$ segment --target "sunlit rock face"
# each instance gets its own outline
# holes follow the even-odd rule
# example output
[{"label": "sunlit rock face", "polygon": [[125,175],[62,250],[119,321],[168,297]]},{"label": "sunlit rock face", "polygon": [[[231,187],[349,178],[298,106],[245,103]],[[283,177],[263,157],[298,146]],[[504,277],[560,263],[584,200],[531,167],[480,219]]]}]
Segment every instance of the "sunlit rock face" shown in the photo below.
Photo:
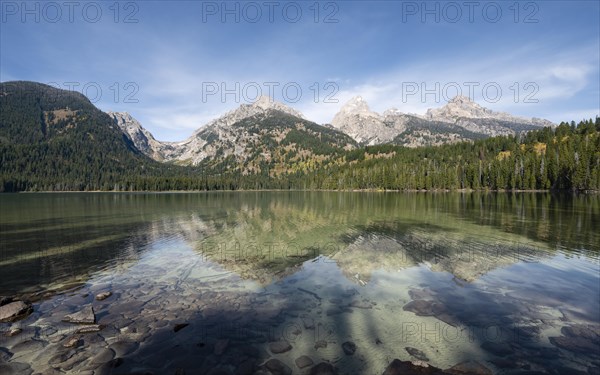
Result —
[{"label": "sunlit rock face", "polygon": [[330,124],[349,135],[359,143],[365,145],[373,145],[387,143],[394,143],[410,147],[416,147],[426,145],[437,145],[500,135],[513,135],[518,132],[534,129],[545,126],[553,126],[551,122],[542,119],[517,117],[507,113],[493,111],[481,106],[464,96],[458,96],[449,101],[446,105],[440,108],[429,109],[425,115],[406,114],[395,108],[388,109],[382,114],[372,111],[366,101],[362,97],[358,96],[348,101],[335,116]]}]

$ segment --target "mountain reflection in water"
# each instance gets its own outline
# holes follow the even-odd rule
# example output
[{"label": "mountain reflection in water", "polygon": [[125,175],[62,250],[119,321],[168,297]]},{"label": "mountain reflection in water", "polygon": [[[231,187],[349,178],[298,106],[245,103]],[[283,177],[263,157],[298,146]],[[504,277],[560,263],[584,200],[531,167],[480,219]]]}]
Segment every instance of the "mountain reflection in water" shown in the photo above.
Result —
[{"label": "mountain reflection in water", "polygon": [[[7,371],[42,371],[50,367],[63,371],[112,371],[119,374],[137,371],[203,373],[308,373],[318,362],[330,363],[340,373],[381,374],[394,358],[425,362],[443,369],[471,359],[493,372],[597,373],[600,366],[600,288],[599,284],[600,200],[597,196],[570,196],[543,194],[248,192],[244,193],[100,194],[29,194],[0,196],[1,211],[0,295],[33,302],[33,313],[21,321],[0,323],[0,331],[20,333],[0,337],[0,365]],[[84,310],[92,305],[96,325],[78,325],[63,321],[67,315]],[[101,292],[113,293],[104,300],[94,298]]]}]

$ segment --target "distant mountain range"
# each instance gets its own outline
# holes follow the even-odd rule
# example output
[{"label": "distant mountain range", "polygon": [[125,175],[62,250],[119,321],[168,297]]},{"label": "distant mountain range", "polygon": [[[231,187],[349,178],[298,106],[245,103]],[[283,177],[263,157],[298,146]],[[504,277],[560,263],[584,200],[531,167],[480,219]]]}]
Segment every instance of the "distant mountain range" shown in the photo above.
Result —
[{"label": "distant mountain range", "polygon": [[[425,115],[404,114],[393,108],[381,114],[373,112],[362,98],[356,97],[344,105],[330,124],[321,125],[311,121],[294,109],[263,96],[253,104],[244,104],[201,127],[186,140],[179,142],[160,142],[129,113],[105,113],[94,106],[83,94],[33,82],[17,81],[0,83],[0,191],[129,190],[157,191],[170,190],[307,189],[597,189],[600,185],[600,163],[598,159],[600,118],[552,127],[549,121],[518,117],[485,109],[464,97],[456,97],[443,107],[429,110]],[[497,135],[512,135],[528,132],[519,137],[491,137]]]},{"label": "distant mountain range", "polygon": [[151,133],[142,127],[140,123],[127,113],[108,113],[127,136],[141,152],[158,161],[169,162],[182,165],[196,165],[225,170],[238,167],[244,175],[262,171],[261,164],[267,163],[273,165],[275,170],[288,170],[304,158],[317,156],[321,159],[327,159],[339,150],[357,148],[356,142],[344,133],[306,120],[301,113],[280,103],[272,101],[267,97],[262,97],[253,104],[244,104],[207,124],[194,132],[192,136],[181,142],[161,142],[156,140]]},{"label": "distant mountain range", "polygon": [[[256,150],[260,149],[264,158],[276,157],[283,150],[276,150],[263,143],[265,137],[276,141],[272,146],[288,140],[288,135],[308,131],[309,137],[319,136],[319,142],[326,142],[328,146],[350,149],[367,145],[394,144],[408,147],[431,146],[478,139],[500,135],[509,135],[555,125],[549,121],[535,118],[524,118],[484,108],[464,96],[457,96],[441,108],[429,109],[425,115],[406,114],[392,108],[381,114],[371,111],[365,100],[358,96],[347,102],[335,116],[331,123],[321,126],[308,120],[297,110],[263,96],[252,104],[244,104],[201,127],[183,142],[160,142],[127,112],[108,112],[116,123],[141,152],[158,161],[171,162],[184,165],[201,165],[211,161],[216,162],[230,157],[242,164],[246,163],[247,173],[251,172]],[[321,133],[327,133],[330,137],[322,138]]]}]

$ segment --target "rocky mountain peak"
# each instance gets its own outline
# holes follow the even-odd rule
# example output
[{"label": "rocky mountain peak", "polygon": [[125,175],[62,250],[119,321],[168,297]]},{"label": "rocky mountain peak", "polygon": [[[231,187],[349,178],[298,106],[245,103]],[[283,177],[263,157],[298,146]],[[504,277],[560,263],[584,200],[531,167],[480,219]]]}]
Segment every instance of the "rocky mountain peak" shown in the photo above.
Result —
[{"label": "rocky mountain peak", "polygon": [[136,120],[127,112],[107,112],[107,114],[113,118],[122,129],[126,126],[138,127],[138,129],[142,125]]},{"label": "rocky mountain peak", "polygon": [[272,110],[276,110],[284,112],[297,117],[304,118],[302,113],[284,104],[276,101],[272,98],[268,96],[262,95],[255,101],[250,106],[254,111],[258,112]]},{"label": "rocky mountain peak", "polygon": [[475,104],[471,99],[470,97],[462,95],[457,95],[449,101],[449,103],[462,104],[466,104],[470,103],[471,104]]},{"label": "rocky mountain peak", "polygon": [[156,160],[164,160],[165,152],[171,147],[165,143],[156,140],[151,133],[142,126],[139,121],[135,119],[132,115],[127,112],[107,112],[107,113],[122,131],[134,144],[141,152]]},{"label": "rocky mountain peak", "polygon": [[360,96],[356,96],[352,98],[346,103],[342,106],[341,111],[342,112],[350,114],[353,113],[371,113],[368,103]]},{"label": "rocky mountain peak", "polygon": [[275,101],[270,97],[269,96],[261,95],[251,104],[252,106],[257,107],[264,109],[266,109],[270,108],[274,105]]},{"label": "rocky mountain peak", "polygon": [[492,111],[483,107],[476,103],[466,96],[458,95],[450,100],[446,105],[440,108],[432,109],[428,109],[426,117],[430,119],[439,120],[453,121],[459,118],[486,118],[494,114]]}]

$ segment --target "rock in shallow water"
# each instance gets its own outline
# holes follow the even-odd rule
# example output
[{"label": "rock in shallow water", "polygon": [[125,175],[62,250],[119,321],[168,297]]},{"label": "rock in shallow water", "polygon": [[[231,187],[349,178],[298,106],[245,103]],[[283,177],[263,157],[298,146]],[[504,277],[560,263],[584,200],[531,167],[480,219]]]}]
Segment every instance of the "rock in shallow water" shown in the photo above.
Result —
[{"label": "rock in shallow water", "polygon": [[485,350],[495,355],[500,357],[504,357],[508,355],[513,353],[514,351],[509,344],[504,342],[487,341],[480,345]]},{"label": "rock in shallow water", "polygon": [[174,332],[177,332],[186,327],[190,324],[187,323],[183,323],[179,324],[176,324],[173,329]]},{"label": "rock in shallow water", "polygon": [[283,340],[281,341],[273,342],[269,344],[269,348],[272,353],[277,354],[283,353],[288,351],[292,349],[292,347],[287,341]]},{"label": "rock in shallow water", "polygon": [[292,374],[292,370],[286,365],[282,362],[277,359],[271,359],[265,363],[265,367],[274,375],[290,375]]},{"label": "rock in shallow water", "polygon": [[470,361],[465,361],[458,364],[444,371],[450,374],[461,375],[493,375],[492,371],[477,361],[469,360]]},{"label": "rock in shallow water", "polygon": [[136,342],[124,341],[120,341],[110,344],[108,348],[112,350],[115,352],[115,356],[118,357],[123,357],[135,351],[139,346],[140,345]]},{"label": "rock in shallow water", "polygon": [[33,308],[31,304],[20,301],[14,301],[1,306],[0,307],[0,322],[9,322],[14,321],[25,318],[33,312]]},{"label": "rock in shallow water", "polygon": [[88,333],[92,333],[99,332],[100,331],[102,327],[101,326],[96,324],[91,324],[93,325],[89,325],[79,328],[77,331],[77,333],[82,334]]},{"label": "rock in shallow water", "polygon": [[71,323],[80,324],[94,324],[96,321],[94,311],[92,306],[88,305],[81,310],[75,313],[66,315],[63,319],[63,321]]},{"label": "rock in shallow water", "polygon": [[356,344],[353,342],[349,341],[342,343],[342,348],[345,354],[348,355],[352,355],[355,353],[356,349]]},{"label": "rock in shallow water", "polygon": [[92,364],[93,363],[102,364],[106,363],[110,361],[115,357],[115,353],[112,349],[105,348],[101,350],[91,359]]},{"label": "rock in shallow water", "polygon": [[63,347],[68,348],[70,348],[78,346],[80,338],[79,336],[74,336],[68,339],[63,343]]},{"label": "rock in shallow water", "polygon": [[311,368],[310,373],[310,375],[337,375],[337,372],[334,366],[329,363],[323,362],[322,362],[317,365]]},{"label": "rock in shallow water", "polygon": [[468,361],[462,362],[448,369],[443,370],[420,361],[418,363],[407,361],[400,361],[399,359],[395,359],[386,369],[382,375],[492,375],[491,370],[476,361]]},{"label": "rock in shallow water", "polygon": [[295,360],[295,363],[297,367],[301,369],[312,365],[313,363],[312,359],[309,357],[305,355],[303,355]]},{"label": "rock in shallow water", "polygon": [[0,374],[5,375],[11,375],[15,374],[22,375],[29,375],[33,373],[33,371],[29,365],[25,363],[11,362],[12,363],[0,364]]},{"label": "rock in shallow water", "polygon": [[95,298],[96,300],[101,301],[105,300],[106,299],[111,296],[112,296],[112,292],[108,291],[107,292],[103,292],[96,295]]},{"label": "rock in shallow water", "polygon": [[447,373],[438,368],[431,366],[420,366],[413,363],[409,361],[401,361],[398,359],[394,359],[388,366],[382,375],[447,375]]},{"label": "rock in shallow water", "polygon": [[418,349],[411,347],[405,347],[405,349],[410,355],[419,360],[426,362],[430,361],[429,360],[425,353]]},{"label": "rock in shallow water", "polygon": [[11,337],[15,336],[19,334],[23,331],[21,328],[11,328],[7,333],[6,331],[6,336]]}]

